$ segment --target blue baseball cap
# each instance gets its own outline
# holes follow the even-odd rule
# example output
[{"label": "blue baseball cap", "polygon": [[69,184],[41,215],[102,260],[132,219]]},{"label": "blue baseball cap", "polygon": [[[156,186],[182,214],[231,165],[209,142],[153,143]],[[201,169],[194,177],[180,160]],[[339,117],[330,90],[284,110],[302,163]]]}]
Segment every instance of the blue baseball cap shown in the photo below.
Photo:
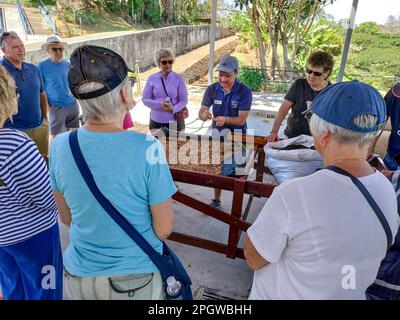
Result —
[{"label": "blue baseball cap", "polygon": [[[317,95],[311,105],[311,112],[315,114],[322,119],[328,122],[348,130],[358,132],[375,132],[380,130],[384,127],[386,120],[386,109],[385,102],[381,95],[375,88],[368,84],[357,81],[351,81],[349,82],[342,82],[331,85]],[[371,115],[377,117],[377,122],[372,128],[360,128],[352,121],[360,115]]]},{"label": "blue baseball cap", "polygon": [[237,58],[233,56],[225,55],[227,56],[222,57],[219,63],[218,70],[219,71],[226,72],[230,73],[235,71],[238,70],[239,66],[239,64]]}]

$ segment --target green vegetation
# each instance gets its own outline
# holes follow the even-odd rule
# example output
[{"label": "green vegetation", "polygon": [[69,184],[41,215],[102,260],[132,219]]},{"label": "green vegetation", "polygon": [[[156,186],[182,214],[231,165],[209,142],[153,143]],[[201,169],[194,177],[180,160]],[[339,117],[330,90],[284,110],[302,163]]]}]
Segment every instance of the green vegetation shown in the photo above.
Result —
[{"label": "green vegetation", "polygon": [[[393,85],[394,76],[400,74],[400,28],[389,30],[387,25],[381,26],[373,22],[366,22],[357,26],[354,31],[345,74],[345,80],[357,79],[371,84],[384,93]],[[336,81],[346,34],[346,29],[340,24],[321,16],[307,34],[299,48],[294,65],[294,71],[300,71],[304,70],[307,58],[312,51],[321,50],[330,52],[335,57],[335,65],[331,79]],[[275,76],[276,82],[262,76],[261,69],[257,73],[254,69],[246,70],[246,63],[243,63],[241,80],[252,88],[267,90],[282,91],[287,85],[288,75],[284,72]],[[250,49],[258,47],[252,27],[251,21],[246,13],[235,13],[229,21],[229,25],[237,31],[242,46],[246,46]],[[282,49],[280,48],[280,55],[282,58]],[[270,61],[266,64],[270,66]]]},{"label": "green vegetation", "polygon": [[265,79],[264,78],[262,71],[258,69],[245,67],[242,67],[238,76],[238,80],[243,83],[245,84],[254,91],[259,91],[261,88],[263,84]]}]

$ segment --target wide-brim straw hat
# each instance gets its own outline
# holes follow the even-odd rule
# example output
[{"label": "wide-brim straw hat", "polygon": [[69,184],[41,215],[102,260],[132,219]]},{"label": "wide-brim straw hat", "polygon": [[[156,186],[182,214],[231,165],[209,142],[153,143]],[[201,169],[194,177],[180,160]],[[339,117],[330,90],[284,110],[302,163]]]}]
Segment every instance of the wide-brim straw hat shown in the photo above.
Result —
[{"label": "wide-brim straw hat", "polygon": [[60,39],[56,36],[52,36],[48,38],[47,37],[46,43],[44,43],[41,47],[42,49],[46,51],[48,47],[48,46],[53,45],[57,45],[61,46],[65,48],[67,45],[67,43],[65,42],[60,41]]}]

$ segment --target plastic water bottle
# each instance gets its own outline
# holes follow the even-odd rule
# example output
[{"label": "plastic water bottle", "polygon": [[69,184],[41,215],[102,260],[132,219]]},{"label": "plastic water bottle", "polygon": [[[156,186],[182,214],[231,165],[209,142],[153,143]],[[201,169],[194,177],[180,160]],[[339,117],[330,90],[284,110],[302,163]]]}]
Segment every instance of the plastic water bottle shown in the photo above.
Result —
[{"label": "plastic water bottle", "polygon": [[172,276],[171,276],[169,277],[168,277],[166,282],[167,282],[166,292],[168,296],[168,300],[182,300],[181,289],[181,283]]}]

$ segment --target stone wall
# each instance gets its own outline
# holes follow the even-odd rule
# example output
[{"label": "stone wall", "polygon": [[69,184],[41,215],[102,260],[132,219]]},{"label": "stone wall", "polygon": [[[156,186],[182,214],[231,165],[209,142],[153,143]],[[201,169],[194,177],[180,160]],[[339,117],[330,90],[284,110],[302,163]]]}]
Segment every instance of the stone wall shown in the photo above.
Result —
[{"label": "stone wall", "polygon": [[[195,49],[209,42],[209,38],[210,26],[174,26],[164,28],[135,32],[126,35],[75,42],[70,42],[64,56],[68,58],[74,49],[84,44],[96,45],[110,48],[123,56],[129,66],[133,68],[136,61],[138,60],[139,66],[142,71],[154,64],[153,54],[157,49],[165,47],[173,49],[176,55],[179,55]],[[42,50],[35,50],[26,52],[26,61],[36,64],[47,57],[46,53]],[[225,28],[217,27],[216,34],[216,40],[233,35],[233,32]]]}]

